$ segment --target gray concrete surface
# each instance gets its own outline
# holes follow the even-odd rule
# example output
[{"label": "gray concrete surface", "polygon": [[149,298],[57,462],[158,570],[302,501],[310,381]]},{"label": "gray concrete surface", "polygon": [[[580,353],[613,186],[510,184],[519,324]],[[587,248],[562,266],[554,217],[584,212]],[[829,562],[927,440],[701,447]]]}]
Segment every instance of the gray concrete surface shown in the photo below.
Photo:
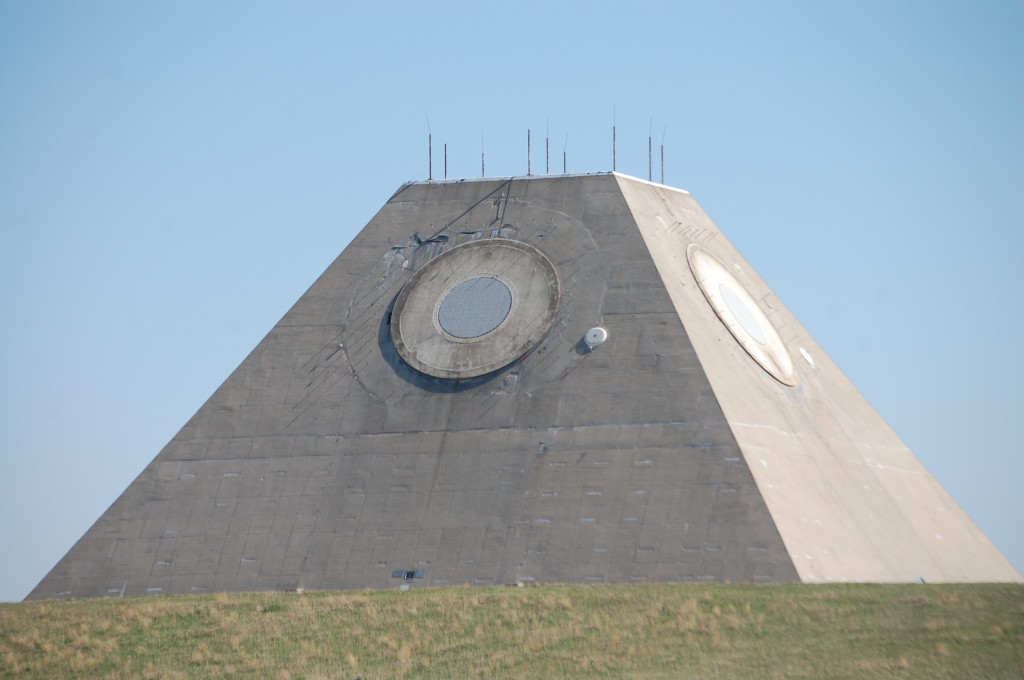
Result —
[{"label": "gray concrete surface", "polygon": [[[30,594],[29,599],[250,590],[374,588],[462,584],[730,581],[757,582],[864,580],[1020,580],[1019,576],[913,457],[686,193],[611,173],[465,181],[416,182],[404,185],[122,495]],[[402,360],[392,340],[392,313],[403,286],[439,254],[465,243],[491,237],[532,245],[554,264],[562,288],[550,327],[526,354],[486,375],[451,380],[420,372]],[[793,388],[766,373],[732,336],[703,296],[686,262],[686,246],[697,243],[726,267],[760,305],[786,345],[799,375]],[[609,339],[591,351],[581,339],[595,325],[607,329]]]}]

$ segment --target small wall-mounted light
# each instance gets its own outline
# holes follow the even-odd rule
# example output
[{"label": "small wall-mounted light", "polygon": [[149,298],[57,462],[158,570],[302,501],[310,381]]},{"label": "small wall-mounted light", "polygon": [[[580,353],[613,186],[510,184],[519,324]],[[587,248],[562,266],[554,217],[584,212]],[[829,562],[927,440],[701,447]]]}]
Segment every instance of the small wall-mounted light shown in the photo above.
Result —
[{"label": "small wall-mounted light", "polygon": [[608,337],[608,333],[605,328],[598,326],[590,329],[584,334],[583,341],[589,350],[593,350],[594,349],[606,341]]}]

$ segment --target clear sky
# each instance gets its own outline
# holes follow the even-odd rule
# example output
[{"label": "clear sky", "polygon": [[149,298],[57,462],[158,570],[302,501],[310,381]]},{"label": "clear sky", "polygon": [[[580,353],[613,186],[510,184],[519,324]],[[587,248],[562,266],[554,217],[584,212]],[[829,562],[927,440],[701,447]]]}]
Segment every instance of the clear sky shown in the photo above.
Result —
[{"label": "clear sky", "polygon": [[483,145],[489,176],[526,174],[526,130],[533,130],[533,171],[544,171],[543,139],[550,136],[553,169],[560,170],[563,149],[571,172],[611,170],[611,123],[618,124],[618,171],[647,178],[647,135],[665,146],[665,183],[687,189],[951,494],[1020,571],[1024,571],[1024,452],[1020,425],[1024,394],[1024,273],[1024,5],[1020,2],[521,2],[346,3],[342,2],[69,2],[0,0],[0,450],[0,600],[20,600],[106,509],[404,181],[427,178],[427,117],[434,137],[434,176],[443,175],[442,148],[448,144],[449,177],[478,176]]}]

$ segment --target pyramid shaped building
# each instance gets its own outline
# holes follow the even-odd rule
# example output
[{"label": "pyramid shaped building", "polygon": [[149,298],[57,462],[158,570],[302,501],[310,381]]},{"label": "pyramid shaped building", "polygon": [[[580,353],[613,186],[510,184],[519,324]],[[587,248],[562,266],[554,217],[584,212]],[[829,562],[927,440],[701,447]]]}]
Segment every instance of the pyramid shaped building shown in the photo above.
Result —
[{"label": "pyramid shaped building", "polygon": [[378,588],[515,583],[1020,581],[1020,576],[857,391],[687,192],[614,173],[406,183],[149,465],[30,594],[29,599],[229,591]]}]

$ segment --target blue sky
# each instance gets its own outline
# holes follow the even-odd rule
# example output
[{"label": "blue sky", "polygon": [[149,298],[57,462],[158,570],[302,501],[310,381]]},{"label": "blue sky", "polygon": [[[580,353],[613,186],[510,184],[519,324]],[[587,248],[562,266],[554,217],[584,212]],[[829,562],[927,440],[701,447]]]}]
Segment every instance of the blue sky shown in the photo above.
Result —
[{"label": "blue sky", "polygon": [[479,176],[482,143],[490,176],[526,174],[526,130],[533,130],[533,171],[542,172],[545,132],[551,140],[553,170],[565,149],[570,172],[611,170],[611,122],[618,130],[618,171],[647,177],[647,134],[666,147],[665,183],[689,190],[908,445],[1012,562],[1024,572],[1024,452],[1018,425],[1024,398],[1022,267],[1024,244],[1024,5],[1018,2],[851,2],[591,3],[571,2],[360,4],[329,2],[0,2],[0,376],[0,600],[22,599],[166,443],[403,182],[427,177],[427,117],[434,137],[434,176],[442,174],[441,145],[448,144],[449,177]]}]

